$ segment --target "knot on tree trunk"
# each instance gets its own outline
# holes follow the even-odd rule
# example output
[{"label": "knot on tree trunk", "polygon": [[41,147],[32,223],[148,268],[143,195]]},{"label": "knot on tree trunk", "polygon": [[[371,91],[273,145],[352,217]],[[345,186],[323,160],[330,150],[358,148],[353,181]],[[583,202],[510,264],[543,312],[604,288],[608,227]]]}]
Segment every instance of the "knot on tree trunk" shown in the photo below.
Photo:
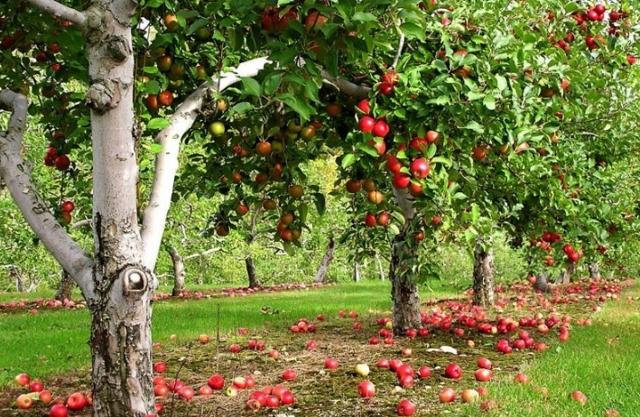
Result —
[{"label": "knot on tree trunk", "polygon": [[114,61],[119,63],[124,61],[127,57],[131,55],[132,51],[130,46],[127,41],[123,37],[119,36],[111,36],[105,41],[106,49],[108,54]]},{"label": "knot on tree trunk", "polygon": [[113,108],[117,107],[121,99],[121,96],[119,83],[109,80],[101,80],[93,83],[87,92],[85,101],[88,106],[98,113],[102,114]]}]

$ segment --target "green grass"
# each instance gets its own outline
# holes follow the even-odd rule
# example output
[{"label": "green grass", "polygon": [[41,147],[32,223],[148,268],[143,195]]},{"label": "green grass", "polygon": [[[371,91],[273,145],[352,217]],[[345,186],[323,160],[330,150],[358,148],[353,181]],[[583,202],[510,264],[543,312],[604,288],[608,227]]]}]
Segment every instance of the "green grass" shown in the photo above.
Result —
[{"label": "green grass", "polygon": [[[365,281],[358,284],[344,284],[316,290],[260,294],[239,298],[223,298],[199,300],[180,300],[157,303],[153,313],[153,335],[155,341],[166,342],[173,333],[180,340],[191,340],[203,333],[214,334],[216,326],[216,311],[220,308],[220,328],[222,333],[233,331],[238,327],[260,328],[265,327],[277,327],[291,324],[293,320],[303,317],[313,318],[318,314],[334,314],[341,309],[355,310],[361,313],[386,311],[390,309],[389,282]],[[89,335],[89,315],[87,311],[56,310],[39,312],[35,315],[23,313],[0,314],[0,387],[11,382],[17,373],[26,372],[38,378],[88,368],[90,355],[87,343]],[[423,299],[453,296],[452,292],[437,283],[428,288],[423,288]],[[275,314],[265,314],[260,311],[266,306]]]},{"label": "green grass", "polygon": [[[509,381],[504,381],[490,388],[501,409],[496,414],[503,416],[534,417],[603,417],[608,409],[613,408],[620,412],[621,416],[640,416],[640,342],[640,302],[629,303],[625,298],[629,295],[636,297],[640,296],[640,286],[622,294],[620,301],[606,304],[603,311],[595,315],[593,326],[576,328],[572,333],[570,341],[561,348],[540,355],[523,370],[530,378],[532,383],[528,385],[517,385]],[[569,397],[574,390],[582,391],[589,399],[583,407]],[[540,391],[540,387],[546,387],[548,391],[547,397]]]}]

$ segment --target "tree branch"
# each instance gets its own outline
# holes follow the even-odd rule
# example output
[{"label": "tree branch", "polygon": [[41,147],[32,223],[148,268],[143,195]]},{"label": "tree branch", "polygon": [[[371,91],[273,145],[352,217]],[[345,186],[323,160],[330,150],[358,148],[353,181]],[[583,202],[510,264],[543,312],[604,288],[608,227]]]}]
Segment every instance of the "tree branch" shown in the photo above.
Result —
[{"label": "tree branch", "polygon": [[[173,191],[175,176],[178,169],[178,157],[182,138],[193,125],[203,104],[208,92],[212,90],[220,92],[232,85],[240,81],[242,77],[254,77],[270,62],[268,57],[262,57],[241,63],[234,71],[220,74],[202,85],[180,104],[170,119],[170,125],[160,132],[156,139],[162,146],[162,150],[156,157],[154,182],[149,203],[144,212],[142,235],[144,248],[143,257],[143,264],[152,271],[155,267]],[[346,94],[360,98],[368,96],[370,88],[361,86],[342,79],[333,77],[327,71],[322,71],[322,77]]]},{"label": "tree branch", "polygon": [[178,157],[182,138],[193,125],[203,104],[209,90],[222,91],[228,87],[240,81],[241,77],[251,77],[257,75],[270,61],[266,58],[258,58],[240,64],[233,72],[223,73],[202,85],[182,102],[170,119],[170,125],[159,133],[156,139],[162,146],[162,150],[156,157],[154,182],[149,203],[144,212],[142,236],[144,249],[143,256],[143,263],[149,270],[154,270],[171,201],[175,178],[178,168]]},{"label": "tree branch", "polygon": [[334,86],[341,92],[348,95],[353,96],[357,98],[366,98],[371,90],[370,87],[362,86],[340,78],[334,77],[325,70],[322,70],[321,74],[323,78],[324,82],[330,84]]},{"label": "tree branch", "polygon": [[28,104],[27,99],[21,95],[8,90],[1,90],[0,95],[0,103],[10,109],[12,113],[7,132],[0,134],[0,176],[4,181],[17,205],[34,232],[63,268],[71,274],[87,299],[93,298],[93,262],[63,229],[51,213],[43,199],[37,192],[31,178],[30,170],[23,161],[21,154],[21,148],[25,130]]},{"label": "tree branch", "polygon": [[402,54],[405,42],[405,35],[401,33],[400,37],[398,49],[395,56],[393,63],[391,67],[394,70],[397,66]]},{"label": "tree branch", "polygon": [[60,18],[68,20],[79,26],[83,26],[87,17],[83,13],[53,0],[26,0],[31,4],[52,15],[57,18]]}]

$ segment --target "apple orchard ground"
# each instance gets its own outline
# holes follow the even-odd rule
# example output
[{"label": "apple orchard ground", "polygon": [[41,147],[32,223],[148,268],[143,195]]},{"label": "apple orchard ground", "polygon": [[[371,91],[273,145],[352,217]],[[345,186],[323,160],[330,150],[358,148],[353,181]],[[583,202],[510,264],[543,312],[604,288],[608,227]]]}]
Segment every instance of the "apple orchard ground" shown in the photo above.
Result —
[{"label": "apple orchard ground", "polygon": [[[531,350],[504,355],[495,349],[497,339],[517,337],[517,332],[507,335],[488,335],[455,323],[451,326],[465,328],[465,335],[457,336],[432,322],[430,336],[416,339],[396,338],[393,346],[369,345],[367,340],[381,330],[376,320],[385,316],[388,308],[388,283],[361,283],[314,290],[255,295],[251,297],[161,302],[154,309],[154,337],[159,344],[154,360],[167,362],[166,379],[177,377],[197,390],[216,371],[226,376],[227,386],[234,376],[254,375],[257,385],[232,398],[217,392],[211,397],[196,396],[189,402],[169,396],[158,400],[164,407],[163,416],[213,416],[256,415],[243,407],[251,391],[281,382],[282,370],[292,368],[299,375],[295,381],[283,383],[296,395],[296,406],[259,412],[264,415],[303,416],[394,416],[396,403],[404,398],[412,400],[418,408],[416,416],[440,415],[445,416],[487,415],[506,416],[577,416],[581,417],[622,416],[640,416],[640,379],[636,376],[640,365],[640,289],[636,286],[624,289],[616,301],[600,302],[598,298],[607,296],[600,288],[593,298],[586,283],[571,286],[545,299],[538,298],[524,285],[514,292],[499,294],[505,305],[500,316],[517,320],[539,313],[546,318],[555,311],[558,317],[571,316],[570,341],[560,344],[556,326],[546,335],[539,334],[535,327],[527,329],[536,340],[547,344],[550,349],[536,353]],[[19,313],[0,314],[0,416],[43,416],[49,408],[37,402],[32,410],[18,411],[12,403],[25,390],[16,387],[12,377],[26,371],[34,378],[41,378],[54,397],[65,398],[74,391],[88,391],[88,314],[84,311],[58,311],[42,311],[37,314]],[[376,361],[399,358],[416,369],[425,365],[433,369],[433,376],[424,380],[417,379],[413,387],[398,391],[395,373],[376,368]],[[490,392],[480,402],[490,401],[491,410],[482,412],[480,404],[438,403],[438,393],[442,387],[451,387],[458,392],[483,385]],[[453,290],[437,288],[431,292],[423,290],[424,312],[440,311],[445,316],[459,316],[468,303],[458,301],[434,303],[435,299],[453,297]],[[376,397],[368,401],[358,398],[357,385],[363,378],[353,372],[357,363],[367,363],[371,369],[370,379],[376,386]],[[481,355],[493,361],[494,378],[489,382],[475,382],[476,361]],[[293,334],[288,328],[304,317],[317,325],[317,333]],[[442,370],[453,361],[464,369],[461,380],[446,379]],[[247,342],[253,338],[263,340],[267,346],[263,352],[247,350]],[[325,357],[335,358],[341,366],[335,372],[323,371]],[[584,406],[571,399],[570,393],[581,390],[589,398]],[[516,384],[513,376],[518,372],[524,372],[531,381],[527,384]],[[460,354],[427,351],[444,345],[456,348]],[[204,346],[195,341],[200,333],[208,333],[212,340]],[[215,341],[218,305],[220,313],[220,344]],[[228,348],[234,342],[244,347],[242,353],[232,354]],[[304,349],[309,339],[317,342],[317,350]],[[276,348],[281,355],[275,361],[266,354]],[[243,327],[249,328],[249,335],[241,336],[237,330]],[[401,356],[404,347],[412,348],[411,356]],[[319,313],[325,316],[324,322],[314,320]],[[487,319],[494,320],[496,312],[488,312]],[[578,325],[591,318],[592,326]],[[364,326],[360,331],[353,329],[356,322]],[[358,313],[358,318],[348,317],[351,310]],[[347,311],[346,317],[340,319],[338,311]],[[90,415],[89,410],[71,415]]]}]

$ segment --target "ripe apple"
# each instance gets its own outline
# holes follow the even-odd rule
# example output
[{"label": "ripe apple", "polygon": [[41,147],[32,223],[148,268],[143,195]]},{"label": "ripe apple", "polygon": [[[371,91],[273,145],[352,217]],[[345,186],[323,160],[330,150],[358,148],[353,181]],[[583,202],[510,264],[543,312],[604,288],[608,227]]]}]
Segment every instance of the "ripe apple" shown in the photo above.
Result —
[{"label": "ripe apple", "polygon": [[52,395],[50,391],[46,390],[44,390],[40,392],[38,397],[40,401],[44,404],[48,404],[50,403],[52,399]]},{"label": "ripe apple", "polygon": [[182,399],[186,401],[190,401],[194,396],[195,392],[193,388],[189,386],[184,386],[178,393]]},{"label": "ripe apple", "polygon": [[388,124],[383,120],[377,120],[374,125],[372,131],[372,132],[375,136],[383,138],[387,136],[390,132],[390,128]]},{"label": "ripe apple", "polygon": [[36,379],[35,379],[29,383],[29,391],[32,392],[40,392],[44,389],[44,385],[43,384],[40,380]]},{"label": "ripe apple", "polygon": [[30,383],[30,379],[29,375],[25,373],[21,373],[15,377],[15,381],[16,381],[18,385],[23,386],[28,386]]},{"label": "ripe apple", "polygon": [[389,364],[389,360],[385,359],[380,359],[376,364],[377,367],[383,369],[389,369],[390,365]]},{"label": "ripe apple", "polygon": [[241,376],[238,376],[233,378],[232,383],[234,387],[240,390],[245,389],[247,386],[247,382],[245,378]]},{"label": "ripe apple", "polygon": [[209,336],[205,334],[201,334],[200,336],[199,334],[198,340],[200,344],[205,345],[209,343]]},{"label": "ripe apple", "polygon": [[369,114],[371,110],[370,103],[368,99],[362,99],[356,106],[359,111],[366,115],[368,115]]},{"label": "ripe apple", "polygon": [[356,373],[361,376],[364,377],[368,376],[370,372],[369,366],[368,365],[364,363],[359,363],[361,364],[356,365],[355,370]]},{"label": "ripe apple", "polygon": [[225,384],[225,380],[223,376],[219,374],[213,374],[208,380],[208,384],[212,389],[217,390],[222,390]]},{"label": "ripe apple", "polygon": [[358,384],[358,392],[361,398],[371,398],[375,396],[376,390],[375,391],[375,386],[372,382],[368,380],[364,380]]},{"label": "ripe apple", "polygon": [[242,348],[239,344],[234,344],[230,345],[229,349],[231,353],[237,353],[241,352]]},{"label": "ripe apple", "polygon": [[431,377],[432,373],[431,369],[429,367],[423,366],[418,369],[418,376],[422,379],[426,379],[430,377]]},{"label": "ripe apple", "polygon": [[490,381],[493,375],[491,370],[483,368],[476,370],[474,374],[477,381],[484,382]]},{"label": "ripe apple", "polygon": [[489,370],[492,369],[492,364],[490,360],[484,357],[480,357],[477,362],[477,366],[480,368],[487,369]]},{"label": "ripe apple", "polygon": [[523,373],[517,373],[515,377],[514,376],[514,381],[517,383],[521,383],[525,384],[529,382],[529,380],[528,376]]},{"label": "ripe apple", "polygon": [[445,372],[444,376],[448,378],[457,379],[461,378],[462,374],[462,370],[459,365],[455,364],[456,363],[451,363],[445,368]]},{"label": "ripe apple", "polygon": [[399,380],[400,386],[404,388],[411,388],[414,384],[415,383],[414,379],[412,375],[404,375],[399,378]]},{"label": "ripe apple", "polygon": [[297,373],[292,369],[286,369],[282,374],[282,379],[286,381],[294,381],[297,377]]},{"label": "ripe apple", "polygon": [[154,387],[154,395],[158,397],[164,397],[169,394],[169,389],[167,385],[163,384],[155,384]]},{"label": "ripe apple", "polygon": [[31,395],[25,394],[21,394],[16,400],[16,404],[17,408],[23,410],[30,409],[33,405],[33,399]]},{"label": "ripe apple", "polygon": [[61,404],[54,404],[50,409],[49,413],[49,417],[68,417],[68,408]]},{"label": "ripe apple", "polygon": [[83,394],[79,392],[75,392],[68,397],[66,403],[68,409],[72,411],[79,411],[85,408],[87,404],[86,398]]},{"label": "ripe apple", "polygon": [[416,410],[416,406],[410,401],[406,399],[402,399],[398,404],[396,408],[396,412],[398,416],[411,416],[415,414]]},{"label": "ripe apple", "polygon": [[466,389],[461,393],[461,398],[464,403],[470,403],[478,401],[480,396],[478,392],[474,389]]},{"label": "ripe apple", "polygon": [[281,404],[286,405],[291,405],[295,403],[295,396],[289,391],[285,391],[279,396]]},{"label": "ripe apple", "polygon": [[169,106],[173,103],[174,97],[172,92],[167,90],[165,90],[158,94],[158,101],[161,106]]},{"label": "ripe apple", "polygon": [[430,171],[430,166],[428,161],[424,158],[418,158],[412,161],[410,166],[410,170],[413,176],[419,179],[425,178],[429,175]]},{"label": "ripe apple", "polygon": [[456,395],[455,391],[451,388],[443,388],[439,393],[439,401],[442,403],[449,403],[455,401],[456,397]]},{"label": "ripe apple", "polygon": [[326,358],[324,362],[324,367],[325,369],[334,370],[338,368],[339,366],[338,361],[332,358]]},{"label": "ripe apple", "polygon": [[587,398],[585,394],[580,391],[575,391],[571,393],[571,398],[576,401],[582,405],[585,405],[587,402]]},{"label": "ripe apple", "polygon": [[365,116],[359,119],[359,127],[362,133],[372,133],[375,125],[376,125],[376,120],[369,116]]}]

